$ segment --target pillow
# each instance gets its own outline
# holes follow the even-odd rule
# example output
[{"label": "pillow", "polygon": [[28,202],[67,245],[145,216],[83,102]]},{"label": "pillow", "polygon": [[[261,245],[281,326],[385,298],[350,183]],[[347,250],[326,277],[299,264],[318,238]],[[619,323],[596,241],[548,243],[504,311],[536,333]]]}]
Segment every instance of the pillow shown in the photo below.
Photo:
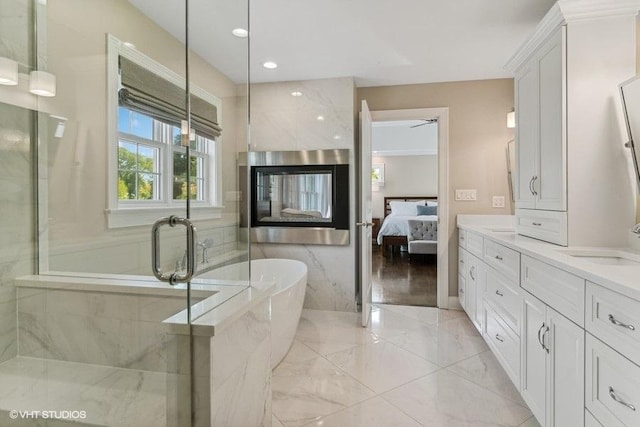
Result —
[{"label": "pillow", "polygon": [[437,215],[437,204],[436,206],[432,206],[426,205],[428,206],[417,206],[417,214],[418,216],[425,215]]},{"label": "pillow", "polygon": [[438,201],[434,201],[428,200],[426,202],[426,206],[438,206]]},{"label": "pillow", "polygon": [[425,200],[420,201],[403,202],[401,201],[391,201],[389,204],[391,209],[391,213],[396,215],[411,216],[417,216],[417,206],[420,205],[425,206]]}]

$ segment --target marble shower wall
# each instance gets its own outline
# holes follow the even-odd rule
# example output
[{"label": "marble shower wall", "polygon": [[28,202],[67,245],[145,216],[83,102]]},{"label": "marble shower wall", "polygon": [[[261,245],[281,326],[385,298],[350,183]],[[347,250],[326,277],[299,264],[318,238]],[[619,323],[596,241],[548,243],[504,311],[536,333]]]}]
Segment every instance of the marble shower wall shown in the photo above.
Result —
[{"label": "marble shower wall", "polygon": [[[251,85],[251,151],[279,151],[333,149],[350,149],[350,223],[354,224],[355,212],[355,131],[354,82],[352,77],[291,82],[255,84]],[[308,282],[305,299],[305,308],[344,311],[355,311],[355,231],[352,225],[349,246],[296,245],[280,244],[252,244],[251,258],[286,258],[299,260],[306,263],[309,269]],[[300,92],[301,96],[292,96],[292,92]]]},{"label": "marble shower wall", "polygon": [[0,223],[0,295],[0,363],[17,356],[17,326],[15,277],[34,273],[34,210],[32,176],[32,152],[30,142],[30,111],[0,102],[0,215],[2,219]]},{"label": "marble shower wall", "polygon": [[[163,320],[186,308],[186,295],[174,296],[158,296],[128,293],[85,291],[20,287],[18,291],[18,313],[19,355],[23,356],[159,372],[171,372],[180,371],[181,367],[172,361],[178,335],[173,334]],[[204,298],[208,294],[201,292],[193,297],[194,303]]]}]

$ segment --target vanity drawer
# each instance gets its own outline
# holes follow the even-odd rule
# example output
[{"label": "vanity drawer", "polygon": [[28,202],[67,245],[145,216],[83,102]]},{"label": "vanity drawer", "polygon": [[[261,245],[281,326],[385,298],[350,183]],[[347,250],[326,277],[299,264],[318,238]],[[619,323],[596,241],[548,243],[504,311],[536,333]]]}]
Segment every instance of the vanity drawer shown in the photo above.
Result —
[{"label": "vanity drawer", "polygon": [[502,320],[490,303],[485,302],[484,306],[486,322],[485,339],[499,361],[515,385],[519,388],[520,380],[520,339]]},{"label": "vanity drawer", "polygon": [[520,276],[520,253],[516,251],[487,239],[484,240],[484,260],[490,265],[510,279],[516,282],[519,282]]},{"label": "vanity drawer", "polygon": [[481,258],[482,258],[483,254],[483,237],[477,234],[470,232],[466,232],[466,249],[471,253]]},{"label": "vanity drawer", "polygon": [[640,302],[587,281],[586,288],[586,307],[585,326],[586,330],[636,363],[640,365]]},{"label": "vanity drawer", "polygon": [[567,234],[567,213],[563,211],[549,211],[525,209],[516,209],[516,233],[535,238],[560,245],[566,246],[568,241]]},{"label": "vanity drawer", "polygon": [[495,309],[501,316],[505,323],[519,336],[520,334],[520,326],[522,299],[519,286],[502,275],[492,268],[487,268],[486,275],[486,289],[485,298],[491,301]]},{"label": "vanity drawer", "polygon": [[640,367],[636,365],[597,339],[587,333],[586,348],[586,373],[585,406],[602,424],[608,427],[635,427],[640,426]]},{"label": "vanity drawer", "polygon": [[459,237],[459,246],[463,248],[466,248],[466,231],[462,229],[458,229]]},{"label": "vanity drawer", "polygon": [[522,259],[522,265],[523,275],[521,283],[521,287],[525,289],[551,307],[582,327],[584,327],[584,312],[585,280],[572,274],[527,256],[523,254]]}]

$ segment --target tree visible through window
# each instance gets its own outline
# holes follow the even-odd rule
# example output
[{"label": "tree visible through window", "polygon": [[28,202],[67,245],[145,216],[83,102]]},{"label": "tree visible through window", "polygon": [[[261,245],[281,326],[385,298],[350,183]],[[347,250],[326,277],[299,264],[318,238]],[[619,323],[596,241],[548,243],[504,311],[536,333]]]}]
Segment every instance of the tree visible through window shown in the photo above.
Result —
[{"label": "tree visible through window", "polygon": [[190,143],[190,161],[191,177],[187,180],[187,159],[186,148],[181,145],[181,135],[178,127],[120,106],[118,112],[118,199],[122,201],[154,201],[185,200],[188,194],[194,201],[206,201],[208,158],[213,151],[215,141],[198,135]]}]

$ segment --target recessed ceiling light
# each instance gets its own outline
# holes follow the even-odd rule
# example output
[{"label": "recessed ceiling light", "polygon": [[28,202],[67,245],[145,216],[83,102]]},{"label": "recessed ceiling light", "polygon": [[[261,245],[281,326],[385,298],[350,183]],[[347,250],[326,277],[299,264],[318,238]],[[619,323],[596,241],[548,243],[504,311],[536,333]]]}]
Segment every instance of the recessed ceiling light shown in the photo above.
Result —
[{"label": "recessed ceiling light", "polygon": [[275,69],[278,67],[277,63],[276,63],[272,61],[267,61],[262,64],[264,68],[269,69]]},{"label": "recessed ceiling light", "polygon": [[293,91],[292,93],[291,91],[291,96],[295,97],[299,97],[302,96],[302,92],[298,91]]},{"label": "recessed ceiling light", "polygon": [[232,30],[232,34],[236,37],[241,38],[245,38],[248,36],[248,32],[246,29],[242,28],[236,28]]},{"label": "recessed ceiling light", "polygon": [[341,136],[337,134],[333,136],[333,139],[336,140],[340,140],[341,138]]},{"label": "recessed ceiling light", "polygon": [[325,117],[321,115],[319,115],[318,117],[317,115],[317,120],[320,121],[324,121],[325,119]]}]

